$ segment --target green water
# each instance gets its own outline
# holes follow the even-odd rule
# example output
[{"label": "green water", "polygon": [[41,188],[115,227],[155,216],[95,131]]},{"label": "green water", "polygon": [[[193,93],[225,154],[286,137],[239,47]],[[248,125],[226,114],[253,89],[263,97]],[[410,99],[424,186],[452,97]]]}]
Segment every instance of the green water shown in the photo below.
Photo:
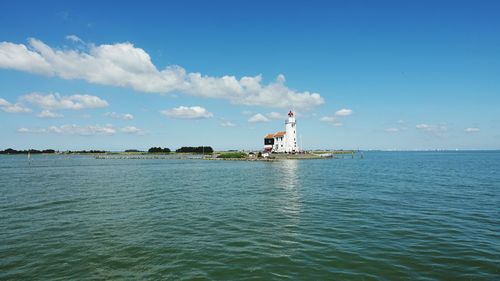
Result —
[{"label": "green water", "polygon": [[0,156],[0,280],[191,280],[500,280],[500,152],[368,152],[365,159],[340,159],[272,162],[255,162],[180,160],[101,160],[78,156],[34,156],[30,166],[25,156]]}]

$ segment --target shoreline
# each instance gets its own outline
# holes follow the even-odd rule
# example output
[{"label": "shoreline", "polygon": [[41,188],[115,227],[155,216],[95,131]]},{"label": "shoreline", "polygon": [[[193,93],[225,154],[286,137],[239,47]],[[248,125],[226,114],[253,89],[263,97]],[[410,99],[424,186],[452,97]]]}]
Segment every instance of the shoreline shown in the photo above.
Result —
[{"label": "shoreline", "polygon": [[[338,158],[347,156],[353,158],[357,152],[353,151],[329,151],[329,153],[304,153],[292,154],[276,153],[266,157],[259,157],[253,152],[248,153],[242,152],[242,157],[221,157],[228,152],[218,152],[211,154],[205,154],[205,155],[193,153],[183,153],[161,154],[138,154],[116,153],[92,155],[95,159],[105,160],[122,159],[134,159],[138,160],[155,159],[174,159],[197,160],[224,161],[259,161],[268,162],[286,160],[310,160],[321,159]],[[326,152],[325,150],[320,152]]]},{"label": "shoreline", "polygon": [[[309,160],[335,158],[354,157],[357,151],[349,150],[332,151],[324,150],[322,151],[307,152],[294,154],[278,153],[274,153],[264,157],[259,157],[260,152],[255,152],[251,151],[247,152],[236,152],[241,155],[235,157],[231,157],[235,152],[220,151],[209,154],[187,153],[178,153],[174,152],[170,153],[158,153],[136,152],[115,152],[93,153],[67,153],[63,152],[49,153],[41,153],[31,154],[32,157],[36,157],[36,155],[51,156],[57,155],[70,157],[71,156],[86,156],[101,160],[129,159],[134,160],[161,159],[176,159],[199,160],[214,160],[237,161],[259,161],[268,162],[284,160]],[[19,153],[14,154],[1,154],[5,155],[26,157],[29,154]]]}]

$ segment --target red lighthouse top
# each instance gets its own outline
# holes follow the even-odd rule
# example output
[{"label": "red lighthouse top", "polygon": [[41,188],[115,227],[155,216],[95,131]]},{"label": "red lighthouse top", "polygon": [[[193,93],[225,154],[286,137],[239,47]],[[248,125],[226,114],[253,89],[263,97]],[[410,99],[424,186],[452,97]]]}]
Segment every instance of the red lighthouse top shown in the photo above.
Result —
[{"label": "red lighthouse top", "polygon": [[288,114],[289,117],[293,117],[294,113],[290,110]]}]

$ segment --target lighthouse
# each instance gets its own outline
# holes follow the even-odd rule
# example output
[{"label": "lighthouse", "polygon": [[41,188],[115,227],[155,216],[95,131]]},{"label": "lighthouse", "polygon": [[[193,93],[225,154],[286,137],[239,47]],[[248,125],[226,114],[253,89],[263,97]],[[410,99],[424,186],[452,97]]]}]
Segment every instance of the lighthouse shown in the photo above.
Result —
[{"label": "lighthouse", "polygon": [[293,153],[298,152],[297,140],[296,127],[296,121],[294,112],[290,110],[288,114],[288,118],[285,123],[285,152],[289,153]]},{"label": "lighthouse", "polygon": [[269,134],[264,137],[264,151],[270,152],[281,153],[296,153],[300,151],[297,144],[297,133],[295,113],[290,110],[288,114],[288,118],[285,122],[285,131],[281,131],[274,134]]}]

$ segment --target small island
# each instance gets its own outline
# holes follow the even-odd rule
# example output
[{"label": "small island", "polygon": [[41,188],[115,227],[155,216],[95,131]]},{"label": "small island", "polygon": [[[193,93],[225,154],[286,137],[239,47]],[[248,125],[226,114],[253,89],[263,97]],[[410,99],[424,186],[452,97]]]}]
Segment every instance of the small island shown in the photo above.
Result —
[{"label": "small island", "polygon": [[146,151],[135,149],[129,149],[122,151],[88,150],[75,150],[59,151],[52,149],[47,149],[39,150],[35,149],[21,150],[15,150],[11,148],[0,150],[0,155],[34,155],[38,154],[57,155],[90,155],[97,159],[188,159],[211,160],[248,161],[268,161],[287,160],[291,159],[298,160],[318,159],[352,157],[353,159],[357,151],[351,150],[325,150],[303,151],[296,153],[274,153],[270,152],[237,150],[220,151],[216,151],[210,146],[200,146],[196,147],[183,147],[179,148],[174,151],[166,147],[152,147]]}]

